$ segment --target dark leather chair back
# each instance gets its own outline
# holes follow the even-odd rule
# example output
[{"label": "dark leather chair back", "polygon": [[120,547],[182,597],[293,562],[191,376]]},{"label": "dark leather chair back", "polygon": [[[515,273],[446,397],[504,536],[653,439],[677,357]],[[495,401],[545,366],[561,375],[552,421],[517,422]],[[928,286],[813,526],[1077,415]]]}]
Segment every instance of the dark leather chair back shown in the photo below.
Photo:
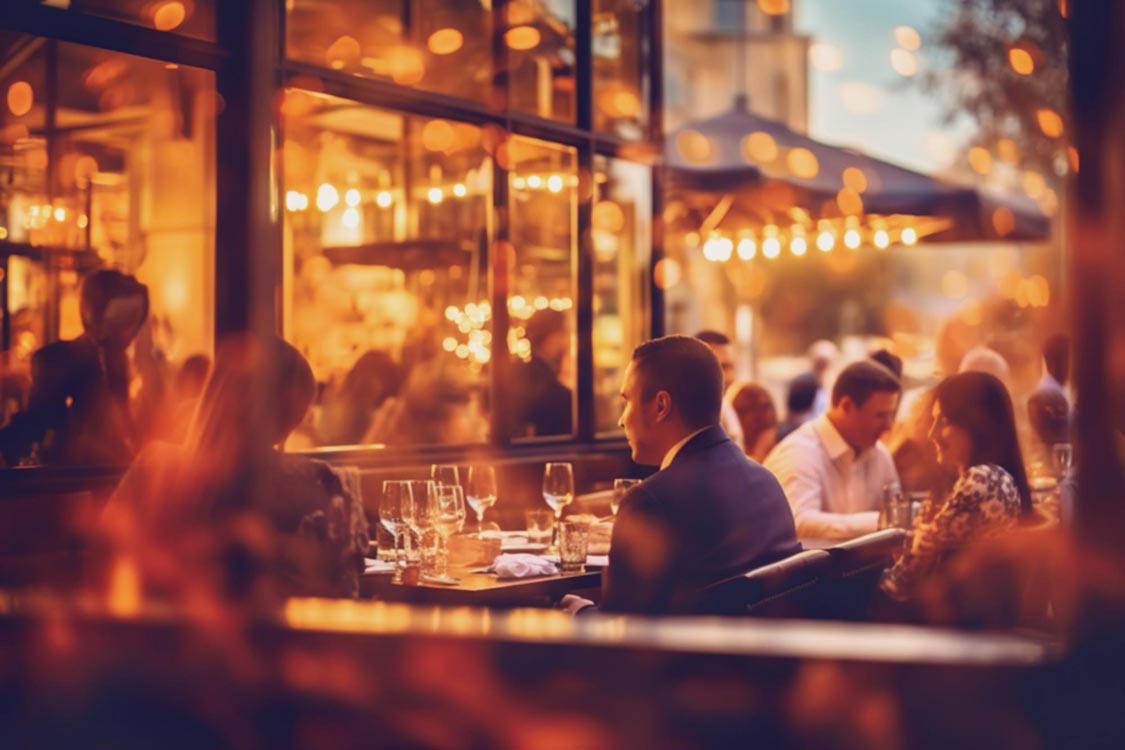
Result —
[{"label": "dark leather chair back", "polygon": [[818,588],[817,597],[817,607],[822,616],[833,619],[856,620],[866,620],[883,572],[894,563],[895,555],[902,550],[906,535],[904,530],[891,528],[878,531],[841,543],[827,550],[831,560],[830,571]]},{"label": "dark leather chair back", "polygon": [[811,594],[817,581],[829,572],[830,556],[825,550],[806,550],[772,563],[715,583],[704,590],[700,610],[704,614],[749,615],[769,617],[798,617],[811,616]]}]

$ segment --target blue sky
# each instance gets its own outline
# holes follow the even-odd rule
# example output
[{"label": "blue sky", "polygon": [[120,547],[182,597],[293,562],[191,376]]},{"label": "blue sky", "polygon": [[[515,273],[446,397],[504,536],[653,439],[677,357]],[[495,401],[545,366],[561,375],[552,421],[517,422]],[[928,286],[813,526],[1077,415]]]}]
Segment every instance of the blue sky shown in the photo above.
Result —
[{"label": "blue sky", "polygon": [[[839,70],[825,73],[810,67],[810,135],[823,141],[857,147],[870,154],[928,172],[941,169],[973,129],[965,120],[950,126],[942,125],[940,104],[919,91],[916,85],[902,85],[903,78],[891,68],[890,55],[897,46],[894,35],[895,27],[907,24],[921,33],[922,45],[917,54],[923,66],[933,59],[935,51],[930,45],[934,23],[952,5],[946,0],[797,0],[795,24],[800,32],[810,35],[814,42],[830,43],[841,52],[843,64]],[[878,109],[871,113],[851,113],[840,100],[840,85],[855,81],[872,86],[880,92]]]}]

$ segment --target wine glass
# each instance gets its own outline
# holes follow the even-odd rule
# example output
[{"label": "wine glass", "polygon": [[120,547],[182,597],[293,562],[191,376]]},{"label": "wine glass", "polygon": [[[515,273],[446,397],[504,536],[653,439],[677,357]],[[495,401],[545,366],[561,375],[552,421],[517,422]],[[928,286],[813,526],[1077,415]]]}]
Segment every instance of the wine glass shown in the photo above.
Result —
[{"label": "wine glass", "polygon": [[422,557],[423,567],[425,569],[425,556],[427,549],[427,534],[432,538],[433,526],[433,520],[431,510],[437,485],[431,480],[413,480],[409,482],[411,489],[408,505],[404,507],[403,517],[408,529],[417,536],[420,553]]},{"label": "wine glass", "polygon": [[563,508],[572,502],[574,497],[574,482],[572,465],[566,462],[558,463],[551,462],[545,465],[542,489],[545,502],[553,509],[556,518],[555,535],[557,537],[558,522],[561,518]]},{"label": "wine glass", "polygon": [[495,472],[493,466],[477,465],[469,468],[465,492],[466,500],[477,515],[478,533],[482,526],[485,511],[497,502],[497,488]]},{"label": "wine glass", "polygon": [[456,485],[460,485],[460,477],[457,465],[447,464],[433,464],[431,467],[431,479],[438,484]]},{"label": "wine glass", "polygon": [[457,485],[439,484],[435,490],[435,499],[431,509],[434,527],[441,541],[439,553],[439,566],[433,578],[438,582],[453,584],[459,581],[448,574],[448,541],[450,536],[461,531],[464,525],[466,514],[463,488]]},{"label": "wine glass", "polygon": [[611,499],[611,510],[614,517],[618,514],[621,502],[626,493],[633,487],[640,484],[642,480],[623,478],[614,479],[613,492]]},{"label": "wine glass", "polygon": [[379,506],[379,520],[383,527],[392,535],[394,542],[394,569],[391,583],[401,583],[404,564],[401,541],[403,536],[407,531],[407,525],[405,519],[405,511],[409,511],[412,504],[412,491],[410,482],[395,480],[386,480],[383,485],[383,493]]}]

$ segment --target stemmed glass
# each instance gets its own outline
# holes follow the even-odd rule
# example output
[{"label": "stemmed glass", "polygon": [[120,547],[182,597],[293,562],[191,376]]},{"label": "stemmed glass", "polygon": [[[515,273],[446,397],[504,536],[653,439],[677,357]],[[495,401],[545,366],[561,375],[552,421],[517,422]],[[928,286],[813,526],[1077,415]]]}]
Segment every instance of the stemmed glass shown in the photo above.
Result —
[{"label": "stemmed glass", "polygon": [[466,499],[474,511],[477,517],[478,534],[482,527],[485,511],[497,502],[497,488],[495,472],[493,466],[479,465],[470,467],[465,490]]},{"label": "stemmed glass", "polygon": [[392,535],[394,542],[394,569],[391,583],[402,583],[402,575],[404,564],[401,542],[404,534],[407,533],[406,513],[410,511],[413,504],[411,485],[408,481],[388,480],[383,483],[383,494],[379,506],[379,517],[381,525]]},{"label": "stemmed glass", "polygon": [[574,484],[572,464],[565,463],[549,463],[545,465],[542,490],[545,502],[553,509],[556,519],[554,536],[557,540],[558,528],[558,522],[561,518],[563,508],[572,502],[574,497]]},{"label": "stemmed glass", "polygon": [[431,480],[416,480],[409,482],[411,494],[408,500],[408,504],[403,507],[403,519],[409,529],[417,536],[420,553],[424,555],[427,545],[426,538],[428,533],[434,530],[431,510],[436,492],[436,484]]},{"label": "stemmed glass", "polygon": [[614,479],[613,492],[611,499],[611,510],[614,517],[616,517],[619,511],[621,502],[626,493],[633,487],[640,484],[642,480],[625,478]]},{"label": "stemmed glass", "polygon": [[434,528],[440,537],[439,564],[433,580],[440,583],[455,584],[458,580],[448,574],[448,538],[462,530],[466,517],[466,513],[463,489],[458,485],[438,484],[435,490],[434,501],[430,507]]},{"label": "stemmed glass", "polygon": [[457,465],[447,464],[433,464],[431,467],[431,479],[438,484],[455,485],[460,485],[460,477]]}]

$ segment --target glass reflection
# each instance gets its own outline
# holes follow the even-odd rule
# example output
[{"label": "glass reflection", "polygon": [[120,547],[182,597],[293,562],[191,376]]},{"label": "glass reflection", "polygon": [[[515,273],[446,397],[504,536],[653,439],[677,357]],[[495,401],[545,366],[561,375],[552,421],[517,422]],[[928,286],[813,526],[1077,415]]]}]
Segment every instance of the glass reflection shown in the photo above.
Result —
[{"label": "glass reflection", "polygon": [[285,328],[288,337],[310,360],[322,394],[290,448],[365,443],[406,444],[460,444],[484,440],[487,406],[483,399],[491,351],[491,312],[486,255],[491,198],[491,163],[481,143],[481,129],[464,123],[415,117],[292,89],[285,96],[284,178],[286,283]]},{"label": "glass reflection", "polygon": [[592,240],[594,256],[594,306],[593,343],[596,428],[598,432],[616,431],[620,410],[620,389],[622,372],[632,355],[632,350],[646,339],[649,330],[647,273],[651,257],[652,195],[651,169],[643,165],[599,156],[595,160],[595,177],[597,196],[592,213]]},{"label": "glass reflection", "polygon": [[287,5],[287,54],[289,58],[365,77],[379,78],[402,85],[485,102],[492,84],[491,13],[489,0],[291,0]]},{"label": "glass reflection", "polygon": [[515,249],[511,280],[509,347],[514,356],[511,388],[513,395],[511,436],[518,437],[571,434],[573,426],[575,383],[574,350],[574,274],[578,175],[575,149],[517,136],[509,142],[511,242]]},{"label": "glass reflection", "polygon": [[215,40],[215,0],[39,0],[39,5],[108,18],[142,26],[153,29],[211,41]]},{"label": "glass reflection", "polygon": [[507,87],[509,108],[560,121],[574,123],[576,95],[575,5],[574,0],[512,0],[506,6],[507,24],[501,30],[506,59],[506,69],[498,71],[498,79]]},{"label": "glass reflection", "polygon": [[597,130],[632,140],[644,140],[648,127],[648,99],[651,91],[648,73],[650,62],[651,26],[647,0],[595,0],[594,4],[592,37],[594,101],[594,123]]}]

